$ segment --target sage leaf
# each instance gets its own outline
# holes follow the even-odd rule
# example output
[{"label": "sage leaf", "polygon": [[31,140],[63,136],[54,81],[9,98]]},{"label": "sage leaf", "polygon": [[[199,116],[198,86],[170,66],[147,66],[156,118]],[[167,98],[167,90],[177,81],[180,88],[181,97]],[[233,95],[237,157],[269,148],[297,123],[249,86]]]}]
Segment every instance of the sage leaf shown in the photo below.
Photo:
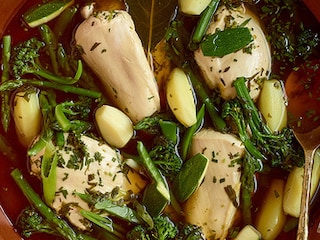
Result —
[{"label": "sage leaf", "polygon": [[253,41],[253,37],[250,32],[250,30],[246,27],[238,27],[236,28],[229,28],[222,31],[218,31],[211,35],[206,36],[203,42],[201,42],[200,47],[204,55],[207,56],[222,57],[226,55],[237,51],[247,46],[251,42]]}]

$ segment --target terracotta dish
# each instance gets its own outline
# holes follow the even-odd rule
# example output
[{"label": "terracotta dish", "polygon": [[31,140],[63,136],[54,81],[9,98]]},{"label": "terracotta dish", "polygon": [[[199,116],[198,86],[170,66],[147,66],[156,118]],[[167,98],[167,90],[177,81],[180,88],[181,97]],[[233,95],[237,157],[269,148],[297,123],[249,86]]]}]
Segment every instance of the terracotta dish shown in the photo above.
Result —
[{"label": "terracotta dish", "polygon": [[[0,184],[0,194],[7,194],[10,202],[0,196],[0,240],[15,240],[22,239],[16,232],[13,227],[12,223],[5,213],[12,212],[15,217],[18,213],[14,210],[16,205],[26,204],[26,200],[20,198],[21,193],[17,193],[18,188],[6,189],[5,188],[4,184]],[[3,35],[7,26],[11,20],[15,15],[19,9],[27,0],[0,0],[0,40]],[[313,213],[312,223],[311,226],[309,239],[320,239],[320,207],[316,207],[315,210],[318,213]],[[320,0],[303,0],[319,21],[320,23]],[[10,167],[8,163],[4,163],[4,159],[0,156],[0,181],[5,178],[4,173],[6,170],[6,175]],[[10,207],[8,212],[8,206]],[[318,199],[318,204],[320,203]]]}]

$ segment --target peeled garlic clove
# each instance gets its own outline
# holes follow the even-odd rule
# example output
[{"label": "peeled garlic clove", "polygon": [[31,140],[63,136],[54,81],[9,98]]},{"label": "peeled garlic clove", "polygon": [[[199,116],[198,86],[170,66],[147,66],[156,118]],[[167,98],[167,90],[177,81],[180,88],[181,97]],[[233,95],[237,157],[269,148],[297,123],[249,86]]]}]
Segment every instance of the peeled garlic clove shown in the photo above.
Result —
[{"label": "peeled garlic clove", "polygon": [[277,80],[266,80],[261,91],[258,103],[259,109],[265,119],[267,124],[272,131],[280,131],[287,126],[287,118],[286,101],[284,92],[283,87],[281,82]]},{"label": "peeled garlic clove", "polygon": [[42,121],[42,116],[39,102],[38,93],[35,91],[22,91],[15,94],[14,98],[13,113],[13,117],[16,131],[19,142],[25,147],[28,147],[32,141],[39,133],[41,129]]},{"label": "peeled garlic clove", "polygon": [[181,12],[192,15],[200,15],[206,7],[210,4],[211,0],[203,0],[199,1],[191,0],[179,0],[179,4]]},{"label": "peeled garlic clove", "polygon": [[186,74],[179,68],[174,68],[170,74],[167,84],[166,94],[168,103],[170,108],[177,119],[181,123],[186,127],[189,127],[196,123],[196,109],[194,96],[193,91]]},{"label": "peeled garlic clove", "polygon": [[120,148],[124,147],[133,135],[133,125],[129,117],[120,110],[114,107],[107,105],[103,105],[96,110],[95,115],[95,119],[100,133],[107,143],[115,147]]}]

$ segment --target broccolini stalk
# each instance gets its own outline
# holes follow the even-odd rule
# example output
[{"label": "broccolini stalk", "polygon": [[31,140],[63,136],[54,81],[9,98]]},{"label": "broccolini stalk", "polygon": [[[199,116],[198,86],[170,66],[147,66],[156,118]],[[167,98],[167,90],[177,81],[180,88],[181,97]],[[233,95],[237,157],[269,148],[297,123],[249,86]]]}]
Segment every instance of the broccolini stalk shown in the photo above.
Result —
[{"label": "broccolini stalk", "polygon": [[[135,130],[142,130],[157,136],[153,139],[152,148],[149,152],[149,156],[152,160],[153,164],[158,168],[163,175],[169,179],[173,179],[180,170],[183,162],[179,154],[178,148],[179,142],[179,137],[180,129],[176,122],[169,121],[164,119],[168,119],[168,116],[156,114],[152,116],[144,118],[144,119],[137,123],[134,127]],[[139,159],[138,162],[142,162]]]},{"label": "broccolini stalk", "polygon": [[[291,170],[293,166],[303,166],[303,151],[300,145],[296,143],[292,130],[289,128],[285,128],[276,133],[273,134],[265,122],[250,96],[249,91],[246,85],[246,80],[243,76],[234,80],[234,86],[237,92],[238,97],[237,99],[239,106],[239,111],[243,112],[243,117],[240,119],[234,118],[235,121],[244,121],[245,126],[249,125],[251,132],[251,136],[243,130],[238,131],[247,136],[252,143],[251,146],[257,149],[263,157],[259,160],[267,160],[267,163],[272,167],[279,167],[287,170]],[[258,158],[254,153],[253,155],[257,160]],[[224,111],[228,108],[226,104]],[[250,147],[246,149],[250,152]],[[248,141],[248,147],[250,144],[248,139]]]},{"label": "broccolini stalk", "polygon": [[40,51],[45,46],[43,42],[40,41],[34,37],[23,42],[14,47],[13,52],[12,63],[13,67],[12,68],[15,78],[20,79],[23,75],[28,74],[33,74],[44,78],[50,81],[61,84],[75,84],[78,80],[70,77],[66,77],[60,76],[49,71],[42,66],[39,59],[40,55]]},{"label": "broccolini stalk", "polygon": [[91,124],[89,122],[85,121],[88,113],[90,112],[91,102],[89,102],[84,100],[80,100],[78,101],[68,101],[60,103],[59,104],[55,106],[55,117],[57,121],[58,124],[63,132],[73,131],[74,132],[85,132],[91,128]]},{"label": "broccolini stalk", "polygon": [[102,97],[102,93],[98,91],[91,90],[79,87],[68,85],[54,83],[47,81],[43,81],[35,79],[20,79],[18,80],[8,81],[0,85],[0,92],[3,91],[8,91],[16,89],[20,87],[25,84],[29,84],[34,86],[36,87],[40,87],[49,88],[61,91],[67,93],[71,93],[79,95],[86,96],[93,98],[100,98]]},{"label": "broccolini stalk", "polygon": [[229,101],[224,104],[224,106],[222,116],[226,119],[229,115],[233,119],[237,127],[239,136],[245,147],[248,152],[258,161],[262,161],[265,157],[254,144],[251,140],[250,136],[247,132],[247,122],[245,121],[245,117],[243,113],[243,110],[239,102],[240,101],[234,100],[236,101]]},{"label": "broccolini stalk", "polygon": [[[3,37],[2,62],[2,73],[1,82],[3,83],[9,80],[10,63],[11,49],[11,35],[7,35]],[[10,114],[10,106],[9,102],[10,94],[7,92],[1,92],[1,120],[4,131],[7,132],[10,124],[11,115]]]},{"label": "broccolini stalk", "polygon": [[251,213],[252,203],[251,199],[255,188],[255,175],[256,171],[255,162],[254,164],[255,159],[251,158],[248,154],[246,154],[243,161],[242,165],[241,186],[241,201],[242,217],[244,224],[252,224],[252,218]]},{"label": "broccolini stalk", "polygon": [[[246,79],[241,77],[234,80],[234,85],[237,92],[237,98],[228,101],[224,103],[223,108],[222,117],[226,118],[231,117],[235,124],[240,138],[244,144],[247,152],[243,161],[243,171],[241,179],[242,185],[242,205],[244,222],[250,225],[251,219],[251,196],[254,190],[254,183],[255,173],[264,170],[264,164],[267,164],[271,167],[279,167],[289,171],[295,166],[303,166],[303,152],[299,144],[295,144],[293,134],[291,129],[287,128],[282,129],[282,131],[277,133],[272,133],[262,118],[260,113],[250,96],[249,91],[246,85]],[[249,126],[250,131],[247,130]]]},{"label": "broccolini stalk", "polygon": [[55,214],[52,209],[45,204],[41,199],[39,195],[35,192],[26,180],[22,174],[19,169],[15,169],[11,172],[11,176],[24,194],[31,203],[33,207],[37,209],[47,222],[49,227],[55,230],[63,239],[72,240],[91,240],[95,239],[83,234],[80,234],[74,231],[68,224],[68,223]]}]

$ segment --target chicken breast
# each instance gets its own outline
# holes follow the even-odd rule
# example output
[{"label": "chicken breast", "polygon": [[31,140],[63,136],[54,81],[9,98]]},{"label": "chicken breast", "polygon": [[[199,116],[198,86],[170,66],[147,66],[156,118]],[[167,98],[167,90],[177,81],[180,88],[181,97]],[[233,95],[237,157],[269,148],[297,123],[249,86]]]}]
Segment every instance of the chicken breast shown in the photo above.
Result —
[{"label": "chicken breast", "polygon": [[81,47],[83,53],[82,57],[85,61],[98,77],[101,81],[105,92],[107,96],[112,102],[129,116],[134,123],[160,110],[160,100],[158,87],[144,51],[141,40],[135,30],[134,22],[129,14],[125,11],[120,10],[118,11],[103,11],[92,15],[82,22],[77,29],[75,35],[76,44]]},{"label": "chicken breast", "polygon": [[194,57],[199,67],[208,86],[212,89],[218,88],[222,96],[225,99],[231,99],[236,96],[236,92],[232,84],[237,77],[241,77],[254,78],[249,83],[251,98],[256,99],[259,94],[260,90],[259,84],[256,82],[261,78],[268,78],[271,70],[271,55],[269,45],[257,18],[250,11],[244,8],[228,9],[224,6],[219,8],[210,25],[207,31],[207,34],[214,34],[217,30],[221,30],[231,26],[238,26],[247,21],[248,21],[245,26],[248,27],[253,37],[253,42],[243,49],[226,55],[222,57],[218,57],[204,56],[200,48],[194,52]]},{"label": "chicken breast", "polygon": [[[236,161],[243,156],[245,150],[240,140],[231,134],[225,134],[209,129],[203,129],[194,136],[191,148],[191,154],[203,153],[210,161],[204,180],[198,189],[186,202],[184,206],[185,218],[187,222],[201,226],[207,239],[225,239],[228,233],[228,230],[233,224],[239,201],[239,195],[241,183],[240,178],[241,175],[240,164]],[[234,193],[234,199],[226,193],[226,188]]]},{"label": "chicken breast", "polygon": [[[56,169],[55,196],[52,206],[59,213],[66,216],[72,224],[81,229],[87,229],[79,210],[84,209],[89,210],[89,205],[74,193],[85,193],[89,190],[93,192],[107,193],[112,192],[113,189],[118,188],[123,191],[131,191],[138,194],[146,185],[146,181],[137,172],[129,171],[126,175],[122,171],[123,159],[119,151],[102,142],[87,136],[82,135],[79,139],[70,134],[65,134],[65,146],[61,148],[56,147],[56,151],[59,159],[59,163]],[[31,169],[33,175],[40,176],[41,166],[41,155],[31,158]]]}]

